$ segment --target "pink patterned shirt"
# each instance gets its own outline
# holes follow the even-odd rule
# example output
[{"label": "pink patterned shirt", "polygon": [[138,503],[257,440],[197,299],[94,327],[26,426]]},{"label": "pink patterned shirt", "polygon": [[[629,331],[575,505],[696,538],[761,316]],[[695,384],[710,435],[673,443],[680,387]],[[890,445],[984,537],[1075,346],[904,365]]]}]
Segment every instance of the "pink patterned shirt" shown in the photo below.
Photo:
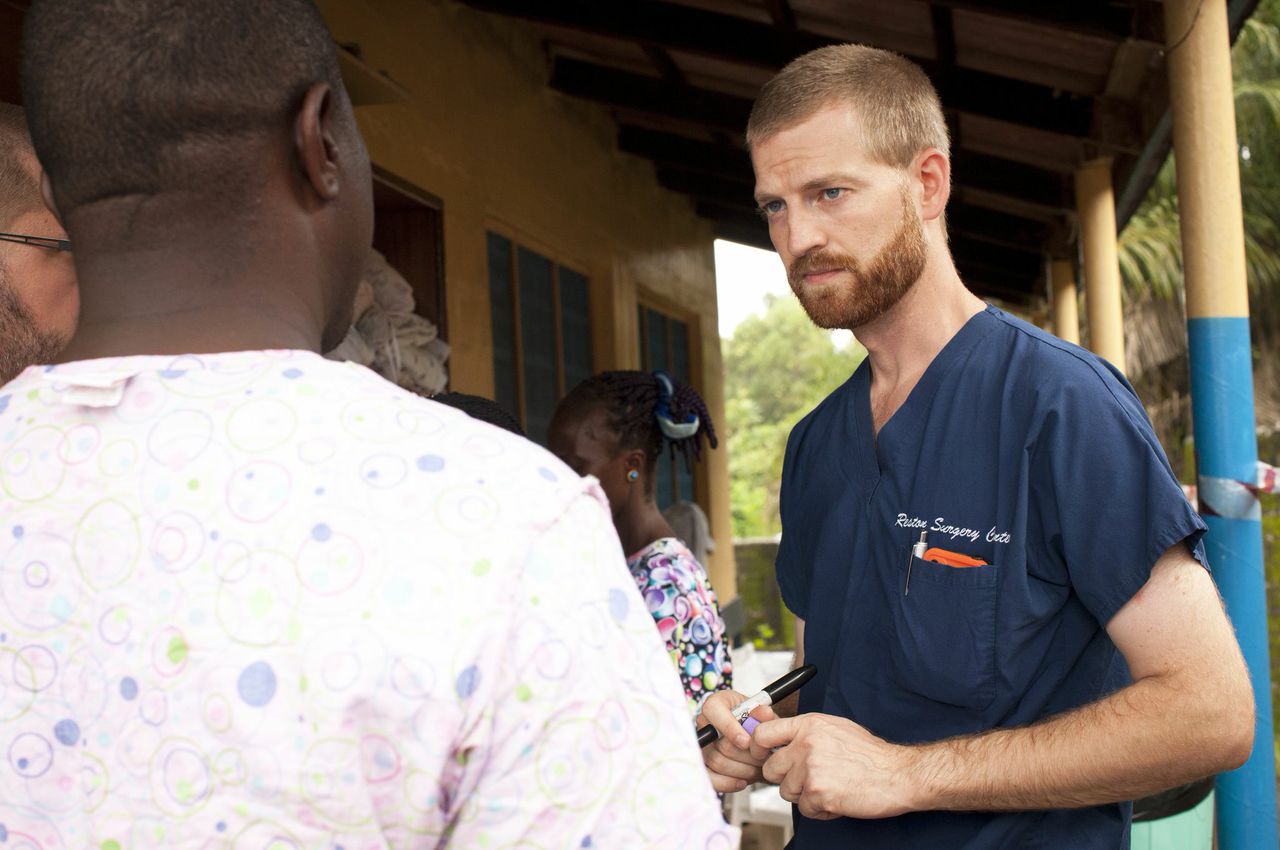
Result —
[{"label": "pink patterned shirt", "polygon": [[724,822],[702,766],[678,680],[624,564],[602,495],[537,446],[399,389],[362,368],[299,352],[245,352],[214,355],[116,358],[28,370],[0,391],[0,846],[32,848],[345,848],[732,848],[738,837]]},{"label": "pink patterned shirt", "polygon": [[684,543],[675,538],[662,538],[628,557],[627,564],[648,610],[654,621],[680,677],[691,714],[696,716],[706,698],[713,692],[732,688],[732,664],[726,628],[718,607],[717,598],[704,569]]}]

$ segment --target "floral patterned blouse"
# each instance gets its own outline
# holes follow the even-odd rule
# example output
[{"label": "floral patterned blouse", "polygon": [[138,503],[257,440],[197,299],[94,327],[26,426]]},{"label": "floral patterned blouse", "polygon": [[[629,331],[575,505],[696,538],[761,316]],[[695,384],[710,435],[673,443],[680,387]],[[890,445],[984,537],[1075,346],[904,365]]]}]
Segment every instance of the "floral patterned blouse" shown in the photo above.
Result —
[{"label": "floral patterned blouse", "polygon": [[662,538],[629,557],[628,566],[647,607],[652,616],[678,670],[691,711],[695,716],[706,697],[716,691],[731,688],[732,666],[724,622],[720,614],[716,597],[704,569],[681,541],[675,538]]}]

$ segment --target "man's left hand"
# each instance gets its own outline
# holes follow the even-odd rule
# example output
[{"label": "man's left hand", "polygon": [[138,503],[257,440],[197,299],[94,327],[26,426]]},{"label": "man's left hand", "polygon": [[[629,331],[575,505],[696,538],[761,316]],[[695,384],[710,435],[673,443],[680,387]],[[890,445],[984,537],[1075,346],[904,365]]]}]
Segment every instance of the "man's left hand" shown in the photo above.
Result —
[{"label": "man's left hand", "polygon": [[760,758],[775,750],[762,767],[765,779],[779,785],[782,798],[798,805],[801,814],[812,819],[830,819],[843,816],[869,819],[895,816],[913,810],[909,776],[910,748],[885,742],[851,720],[822,714],[806,714],[762,723],[752,735],[752,753]]}]

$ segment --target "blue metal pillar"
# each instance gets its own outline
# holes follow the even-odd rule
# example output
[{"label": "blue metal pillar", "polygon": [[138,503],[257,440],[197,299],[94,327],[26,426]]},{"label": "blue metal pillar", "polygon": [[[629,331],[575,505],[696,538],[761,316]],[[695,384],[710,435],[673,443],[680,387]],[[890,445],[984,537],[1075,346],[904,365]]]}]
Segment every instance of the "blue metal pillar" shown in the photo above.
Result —
[{"label": "blue metal pillar", "polygon": [[1255,494],[1245,487],[1256,480],[1256,442],[1248,319],[1240,317],[1192,318],[1188,320],[1194,422],[1198,455],[1199,495],[1208,532],[1205,539],[1208,556],[1249,667],[1256,703],[1256,730],[1253,754],[1242,768],[1220,776],[1217,783],[1218,847],[1228,850],[1277,847],[1277,812],[1267,611],[1264,581],[1260,506]]},{"label": "blue metal pillar", "polygon": [[1247,284],[1227,0],[1166,0],[1164,7],[1187,304],[1193,414],[1198,461],[1199,498],[1208,529],[1205,541],[1209,559],[1250,671],[1256,703],[1256,733],[1251,757],[1242,768],[1219,777],[1217,788],[1218,846],[1224,850],[1277,850],[1277,808],[1266,600],[1264,583],[1260,507],[1255,491],[1257,446],[1253,396]]}]

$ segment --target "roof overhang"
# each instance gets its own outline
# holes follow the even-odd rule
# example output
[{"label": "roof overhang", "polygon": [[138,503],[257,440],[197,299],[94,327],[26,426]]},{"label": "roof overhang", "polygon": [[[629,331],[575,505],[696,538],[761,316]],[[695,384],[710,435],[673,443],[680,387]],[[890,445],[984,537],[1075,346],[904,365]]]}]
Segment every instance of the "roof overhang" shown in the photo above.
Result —
[{"label": "roof overhang", "polygon": [[[953,138],[953,194],[948,217],[957,264],[977,293],[1025,308],[1045,299],[1045,258],[1074,255],[1076,235],[1073,174],[1081,163],[1102,156],[1112,158],[1120,226],[1136,210],[1169,150],[1171,137],[1165,68],[1163,4],[1157,0],[859,0],[632,0],[624,5],[587,0],[461,0],[475,9],[519,19],[532,26],[547,46],[549,88],[611,109],[619,127],[619,149],[652,160],[659,183],[690,198],[698,214],[714,222],[719,236],[771,248],[752,200],[753,176],[742,138],[751,103],[760,86],[793,57],[827,44],[855,41],[898,51],[920,64],[939,90]],[[1258,0],[1229,0],[1233,40]]]}]

